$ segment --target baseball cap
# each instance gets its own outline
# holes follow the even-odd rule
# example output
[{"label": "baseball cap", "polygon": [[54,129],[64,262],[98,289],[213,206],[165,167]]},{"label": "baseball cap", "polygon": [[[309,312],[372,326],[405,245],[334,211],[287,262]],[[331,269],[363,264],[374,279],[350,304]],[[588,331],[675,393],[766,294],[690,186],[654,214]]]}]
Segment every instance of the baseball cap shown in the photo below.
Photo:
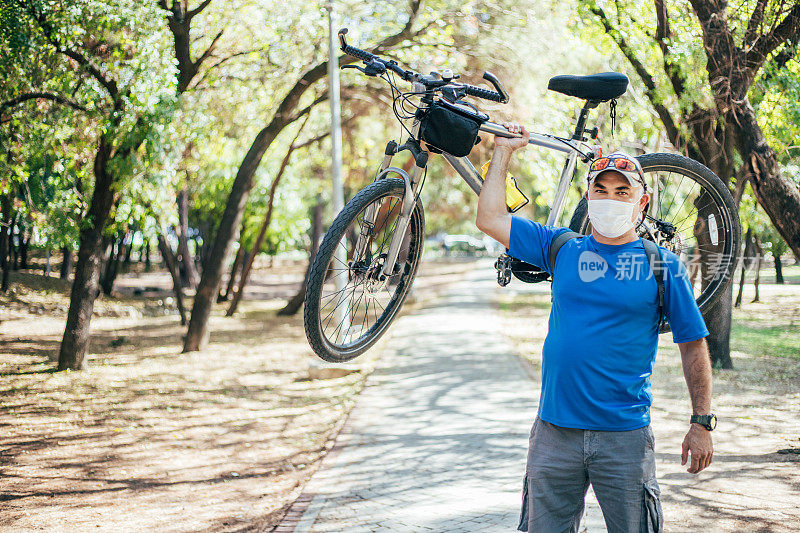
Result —
[{"label": "baseball cap", "polygon": [[614,170],[624,175],[628,180],[632,187],[642,186],[646,191],[646,185],[641,165],[637,159],[621,151],[617,151],[607,156],[601,157],[595,160],[591,163],[588,175],[588,184],[590,185],[599,174],[608,170]]}]

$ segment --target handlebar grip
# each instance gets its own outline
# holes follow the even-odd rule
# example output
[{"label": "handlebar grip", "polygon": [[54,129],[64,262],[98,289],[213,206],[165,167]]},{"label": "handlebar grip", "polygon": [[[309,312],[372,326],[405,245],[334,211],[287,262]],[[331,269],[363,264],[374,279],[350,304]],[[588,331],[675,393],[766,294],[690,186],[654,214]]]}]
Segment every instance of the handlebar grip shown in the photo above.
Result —
[{"label": "handlebar grip", "polygon": [[504,102],[504,97],[500,94],[494,91],[475,86],[469,85],[465,85],[464,87],[466,94],[480,98],[497,102]]},{"label": "handlebar grip", "polygon": [[371,61],[375,56],[368,52],[347,44],[346,40],[346,36],[348,32],[348,28],[341,28],[338,32],[341,50],[347,54],[366,61]]},{"label": "handlebar grip", "polygon": [[352,46],[351,45],[347,45],[341,49],[347,54],[356,57],[365,61],[369,61],[373,59],[374,55],[368,52]]}]

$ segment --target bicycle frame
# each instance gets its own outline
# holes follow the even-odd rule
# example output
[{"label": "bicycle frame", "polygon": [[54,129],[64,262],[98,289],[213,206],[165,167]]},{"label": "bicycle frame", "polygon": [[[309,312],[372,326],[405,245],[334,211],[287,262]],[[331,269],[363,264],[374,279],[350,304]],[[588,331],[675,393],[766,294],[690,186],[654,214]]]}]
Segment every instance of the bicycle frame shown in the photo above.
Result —
[{"label": "bicycle frame", "polygon": [[[400,147],[392,140],[387,146],[383,160],[375,181],[394,173],[404,180],[405,192],[395,232],[392,236],[386,260],[381,270],[380,279],[384,280],[398,272],[396,261],[408,226],[420,183],[419,178],[427,166],[428,152],[423,150],[415,150],[414,146],[407,143]],[[567,154],[547,221],[547,225],[554,225],[558,220],[564,208],[564,201],[569,188],[580,151],[578,145],[583,142],[583,135],[589,110],[598,104],[588,101],[580,111],[573,139],[565,140],[549,134],[530,133],[529,144],[565,153]],[[481,192],[483,181],[479,173],[467,157],[456,157],[446,153],[441,153],[445,159],[478,196]],[[375,222],[376,211],[371,204],[364,218],[364,224],[357,240],[354,257],[361,257],[368,240],[368,234]],[[400,168],[390,166],[394,154],[406,149],[411,151],[416,163],[411,174]],[[487,121],[480,126],[480,130],[497,136],[515,137],[501,125]],[[420,124],[419,118],[414,118],[411,130],[411,136],[418,144]]]}]

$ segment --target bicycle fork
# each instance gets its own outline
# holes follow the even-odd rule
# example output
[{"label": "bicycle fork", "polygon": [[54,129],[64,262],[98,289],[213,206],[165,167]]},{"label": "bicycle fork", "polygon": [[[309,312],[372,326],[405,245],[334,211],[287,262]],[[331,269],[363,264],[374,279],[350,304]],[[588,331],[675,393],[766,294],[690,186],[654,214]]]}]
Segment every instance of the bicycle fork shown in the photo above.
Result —
[{"label": "bicycle fork", "polygon": [[[389,174],[395,174],[403,179],[405,190],[395,230],[391,238],[386,258],[378,277],[378,281],[383,282],[393,275],[398,274],[397,260],[410,220],[414,208],[421,175],[427,163],[428,153],[420,149],[415,141],[410,140],[400,147],[395,141],[390,141],[387,145],[384,158],[379,171],[374,181],[386,178]],[[373,203],[368,208],[356,244],[354,256],[360,258],[365,251],[370,239],[370,234],[375,226],[377,214],[379,210],[378,205]],[[389,166],[395,154],[406,149],[410,150],[415,161],[411,176],[401,168]]]}]

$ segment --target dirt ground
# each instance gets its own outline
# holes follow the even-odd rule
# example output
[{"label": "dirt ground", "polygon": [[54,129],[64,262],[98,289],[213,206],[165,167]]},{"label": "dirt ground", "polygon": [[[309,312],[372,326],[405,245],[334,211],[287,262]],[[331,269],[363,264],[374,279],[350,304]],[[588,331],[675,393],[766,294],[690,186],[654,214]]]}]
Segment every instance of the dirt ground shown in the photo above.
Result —
[{"label": "dirt ground", "polygon": [[[305,340],[301,315],[280,318],[274,313],[297,288],[304,264],[283,263],[256,272],[238,317],[224,318],[219,308],[211,320],[211,342],[205,351],[181,355],[183,330],[168,292],[169,278],[164,272],[130,274],[119,278],[119,296],[100,299],[92,323],[93,337],[85,371],[53,373],[68,303],[67,286],[59,280],[34,274],[14,273],[11,290],[0,301],[0,531],[267,531],[279,520],[326,453],[380,351],[381,343],[350,365],[345,376],[317,380],[309,366],[318,361]],[[471,260],[424,260],[405,312],[411,311],[471,267]]]},{"label": "dirt ground", "polygon": [[[745,287],[743,308],[735,310],[731,346],[735,369],[731,371],[715,370],[712,406],[719,418],[718,428],[713,432],[715,451],[713,463],[701,473],[692,476],[680,465],[681,443],[688,428],[687,420],[691,410],[678,350],[669,333],[662,334],[654,373],[652,378],[654,402],[651,414],[656,440],[657,470],[665,516],[665,531],[756,532],[800,532],[800,352],[800,280],[796,275],[787,277],[787,285],[776,285],[766,270],[762,278],[760,303],[750,303],[754,293],[752,285]],[[499,301],[507,330],[520,353],[540,369],[542,344],[546,334],[550,303],[549,283],[532,289],[514,281]]]}]

